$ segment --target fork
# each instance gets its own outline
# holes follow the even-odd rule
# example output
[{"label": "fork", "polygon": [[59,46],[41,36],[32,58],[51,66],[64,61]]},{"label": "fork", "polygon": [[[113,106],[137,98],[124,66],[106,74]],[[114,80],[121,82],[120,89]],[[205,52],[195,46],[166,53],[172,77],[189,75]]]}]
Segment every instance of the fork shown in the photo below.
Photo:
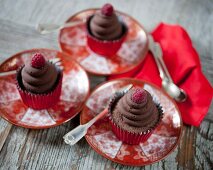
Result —
[{"label": "fork", "polygon": [[[103,111],[96,116],[88,122],[85,124],[77,126],[77,127],[66,134],[65,134],[63,138],[65,143],[70,145],[74,145],[76,143],[83,137],[86,135],[87,131],[89,128],[90,127],[98,120],[105,116],[108,112],[108,108],[106,107]],[[120,95],[124,93],[124,94],[128,92],[133,86],[133,84],[129,84],[127,85],[115,92],[115,95]]]},{"label": "fork", "polygon": [[[51,62],[56,65],[61,69],[63,70],[63,65],[62,67],[61,59],[56,57],[57,58],[53,58],[48,61]],[[17,70],[10,70],[12,71],[2,72],[0,73],[0,77],[2,77],[16,74],[17,72]]]},{"label": "fork", "polygon": [[47,34],[61,29],[69,27],[74,27],[74,26],[82,24],[86,22],[86,18],[85,18],[81,20],[72,21],[67,23],[60,24],[62,25],[56,24],[40,23],[36,26],[36,30],[41,34]]}]

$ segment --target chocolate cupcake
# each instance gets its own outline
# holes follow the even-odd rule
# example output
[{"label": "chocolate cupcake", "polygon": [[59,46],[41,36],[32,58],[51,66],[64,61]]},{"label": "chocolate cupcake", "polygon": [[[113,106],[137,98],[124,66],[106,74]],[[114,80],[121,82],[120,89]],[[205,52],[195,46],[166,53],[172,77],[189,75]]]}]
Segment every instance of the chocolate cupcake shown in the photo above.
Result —
[{"label": "chocolate cupcake", "polygon": [[55,105],[58,101],[61,93],[62,79],[62,71],[54,64],[48,61],[46,61],[43,55],[38,53],[33,56],[31,61],[20,68],[17,73],[17,87],[24,103],[28,106],[34,109],[38,110],[42,109],[46,109]]},{"label": "chocolate cupcake", "polygon": [[152,97],[149,92],[141,88],[137,88],[130,90],[127,94],[119,96],[115,96],[112,100],[109,107],[109,116],[113,131],[119,139],[128,144],[138,144],[147,140],[151,136],[152,132],[157,126],[161,120],[163,115],[162,109],[159,104],[154,103]]},{"label": "chocolate cupcake", "polygon": [[99,10],[97,10],[95,14],[88,19],[87,24],[87,39],[88,45],[92,51],[93,51],[98,54],[105,56],[110,56],[114,55],[118,51],[122,44],[127,34],[128,29],[127,28],[123,21],[119,18],[118,17],[114,11],[113,6],[110,4],[106,4]]}]

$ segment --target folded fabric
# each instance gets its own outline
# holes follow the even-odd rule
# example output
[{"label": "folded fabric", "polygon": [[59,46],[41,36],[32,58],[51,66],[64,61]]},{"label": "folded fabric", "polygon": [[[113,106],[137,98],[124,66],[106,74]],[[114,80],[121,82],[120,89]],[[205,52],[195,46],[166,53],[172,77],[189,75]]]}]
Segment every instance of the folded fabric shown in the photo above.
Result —
[{"label": "folded fabric", "polygon": [[[208,111],[209,106],[210,106],[213,94],[213,88],[203,74],[201,70],[201,66],[200,62],[199,57],[196,51],[193,47],[191,40],[187,33],[181,26],[175,25],[170,25],[161,23],[152,33],[154,40],[160,43],[163,53],[163,58],[172,78],[177,85],[186,91],[188,97],[186,101],[182,103],[177,103],[182,116],[183,122],[187,124],[195,126],[199,126]],[[143,62],[139,66],[127,73],[121,74],[122,75],[110,76],[109,79],[125,77],[134,77],[138,79],[146,80],[155,84],[161,88],[161,80],[157,66],[153,57],[151,53],[148,53]]]}]

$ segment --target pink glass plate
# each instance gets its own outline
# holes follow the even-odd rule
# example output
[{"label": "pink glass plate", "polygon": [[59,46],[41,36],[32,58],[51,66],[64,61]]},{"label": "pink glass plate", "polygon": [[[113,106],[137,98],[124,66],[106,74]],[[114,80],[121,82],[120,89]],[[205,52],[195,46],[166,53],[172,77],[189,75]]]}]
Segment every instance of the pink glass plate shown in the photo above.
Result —
[{"label": "pink glass plate", "polygon": [[30,50],[27,50],[14,55],[0,65],[0,72],[2,72],[16,69],[20,66],[27,60],[29,60],[32,55],[33,54],[38,52],[43,54],[47,59],[54,58],[56,57],[61,59],[63,68],[64,66],[63,74],[62,91],[61,95],[60,100],[57,105],[49,109],[37,111],[32,109],[25,106],[21,99],[18,91],[16,87],[15,80],[16,75],[0,77],[0,116],[11,123],[20,126],[27,128],[38,129],[48,128],[56,126],[68,121],[80,112],[89,92],[89,84],[88,77],[85,71],[71,58],[66,54],[54,50],[46,49],[34,49]]},{"label": "pink glass plate", "polygon": [[182,120],[178,109],[175,103],[166,95],[158,88],[154,85],[147,82],[134,79],[116,79],[103,84],[95,89],[91,94],[87,101],[85,106],[81,114],[81,125],[87,122],[104,109],[113,93],[120,88],[130,83],[137,87],[142,87],[151,93],[155,100],[159,102],[163,108],[164,112],[164,116],[161,123],[159,125],[154,131],[150,138],[145,142],[138,145],[128,145],[117,139],[111,130],[111,127],[106,117],[100,120],[90,127],[85,137],[90,146],[98,153],[108,159],[115,162],[125,165],[138,166],[142,166],[151,164],[155,162],[159,161],[169,155],[177,146],[181,136],[182,128]]},{"label": "pink glass plate", "polygon": [[[129,71],[138,65],[142,62],[145,56],[148,51],[148,42],[147,35],[145,31],[141,25],[134,19],[128,15],[121,12],[116,12],[124,21],[128,27],[128,32],[127,37],[122,46],[115,56],[109,57],[105,57],[98,55],[91,51],[87,45],[86,36],[86,27],[85,23],[69,28],[65,28],[60,31],[59,38],[59,43],[62,50],[63,51],[69,54],[75,58],[85,70],[93,74],[98,75],[110,75],[123,73]],[[76,14],[69,18],[66,22],[70,22],[78,20],[82,20],[95,13],[96,9],[89,9],[80,12]]]}]

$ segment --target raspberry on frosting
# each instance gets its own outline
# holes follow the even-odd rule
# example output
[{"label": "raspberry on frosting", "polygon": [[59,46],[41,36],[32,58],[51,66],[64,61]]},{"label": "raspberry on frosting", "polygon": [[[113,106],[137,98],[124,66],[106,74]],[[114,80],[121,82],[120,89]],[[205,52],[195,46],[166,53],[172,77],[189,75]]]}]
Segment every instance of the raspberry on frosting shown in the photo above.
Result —
[{"label": "raspberry on frosting", "polygon": [[44,67],[45,65],[45,61],[46,63],[44,56],[42,54],[38,53],[34,54],[34,55],[31,61],[31,66],[35,68],[39,68],[37,69]]},{"label": "raspberry on frosting", "polygon": [[108,3],[104,5],[101,9],[101,13],[106,16],[111,16],[112,15],[114,10],[112,5]]},{"label": "raspberry on frosting", "polygon": [[134,92],[132,93],[132,97],[131,98],[133,102],[138,104],[143,103],[147,101],[147,94],[145,90],[141,88],[136,88]]}]

